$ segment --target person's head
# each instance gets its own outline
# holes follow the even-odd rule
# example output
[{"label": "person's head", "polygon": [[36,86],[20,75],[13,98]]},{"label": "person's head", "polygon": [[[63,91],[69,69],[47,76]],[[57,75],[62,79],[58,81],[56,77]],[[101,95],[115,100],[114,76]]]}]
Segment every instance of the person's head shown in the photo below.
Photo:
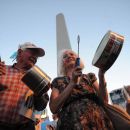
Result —
[{"label": "person's head", "polygon": [[[74,68],[75,66],[76,60],[78,57],[78,55],[73,51],[69,49],[65,49],[67,50],[62,50],[59,54],[59,61],[58,65],[59,69],[58,67],[59,71],[59,75],[65,75],[66,74],[66,70],[68,70],[68,68]],[[80,58],[80,66],[83,70],[84,67],[84,64],[82,60]]]},{"label": "person's head", "polygon": [[17,54],[16,60],[18,64],[22,64],[23,66],[27,66],[28,68],[28,69],[32,67],[36,64],[38,57],[41,57],[45,55],[45,53],[44,49],[41,48],[36,46],[35,44],[29,42],[25,42],[24,44],[19,45],[18,49]]}]

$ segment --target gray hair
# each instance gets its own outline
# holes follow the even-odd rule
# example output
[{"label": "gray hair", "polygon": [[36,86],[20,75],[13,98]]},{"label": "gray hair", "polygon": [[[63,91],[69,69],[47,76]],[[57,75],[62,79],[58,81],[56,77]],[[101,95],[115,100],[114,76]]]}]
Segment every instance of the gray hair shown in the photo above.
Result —
[{"label": "gray hair", "polygon": [[[63,57],[65,52],[67,51],[71,52],[77,56],[78,58],[78,56],[73,50],[69,49],[65,49],[61,50],[58,54],[58,57],[59,61],[57,66],[58,68],[57,67],[58,71],[58,76],[62,76],[66,75],[65,67],[63,63]],[[80,61],[80,65],[82,69],[84,68],[84,64],[81,58]]]}]

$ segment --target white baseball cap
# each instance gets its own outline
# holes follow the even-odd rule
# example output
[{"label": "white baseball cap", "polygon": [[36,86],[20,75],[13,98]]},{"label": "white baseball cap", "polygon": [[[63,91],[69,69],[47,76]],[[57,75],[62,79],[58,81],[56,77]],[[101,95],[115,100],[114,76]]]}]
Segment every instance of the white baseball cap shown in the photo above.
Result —
[{"label": "white baseball cap", "polygon": [[40,57],[44,56],[45,54],[45,53],[44,49],[41,48],[36,46],[34,43],[28,42],[23,43],[25,44],[20,44],[18,49],[26,50],[27,49],[32,49],[37,51],[37,55]]}]

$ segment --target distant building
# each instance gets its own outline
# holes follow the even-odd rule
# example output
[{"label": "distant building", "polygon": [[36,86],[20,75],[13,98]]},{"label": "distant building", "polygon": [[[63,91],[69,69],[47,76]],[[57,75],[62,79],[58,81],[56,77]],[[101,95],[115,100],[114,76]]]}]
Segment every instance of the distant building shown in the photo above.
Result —
[{"label": "distant building", "polygon": [[128,96],[130,93],[129,89],[130,91],[130,86],[124,86],[124,87],[117,89],[113,90],[109,93],[110,99],[112,104],[116,104],[124,108],[125,110],[126,108],[126,101],[128,100],[129,96]]},{"label": "distant building", "polygon": [[68,32],[65,19],[63,14],[61,13],[60,13],[56,15],[56,39],[57,53],[57,75],[60,76],[60,70],[58,69],[59,67],[59,56],[61,51],[65,49],[72,49],[71,46]]}]

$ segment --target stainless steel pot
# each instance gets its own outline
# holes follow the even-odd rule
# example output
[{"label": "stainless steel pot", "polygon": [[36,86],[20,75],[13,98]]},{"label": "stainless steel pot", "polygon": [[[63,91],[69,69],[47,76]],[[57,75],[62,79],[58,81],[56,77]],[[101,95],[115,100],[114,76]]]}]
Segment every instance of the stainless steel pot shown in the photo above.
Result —
[{"label": "stainless steel pot", "polygon": [[36,65],[29,70],[27,72],[22,78],[22,80],[33,92],[37,95],[41,95],[45,93],[49,90],[49,85],[48,85],[51,79],[46,73],[37,66]]}]

